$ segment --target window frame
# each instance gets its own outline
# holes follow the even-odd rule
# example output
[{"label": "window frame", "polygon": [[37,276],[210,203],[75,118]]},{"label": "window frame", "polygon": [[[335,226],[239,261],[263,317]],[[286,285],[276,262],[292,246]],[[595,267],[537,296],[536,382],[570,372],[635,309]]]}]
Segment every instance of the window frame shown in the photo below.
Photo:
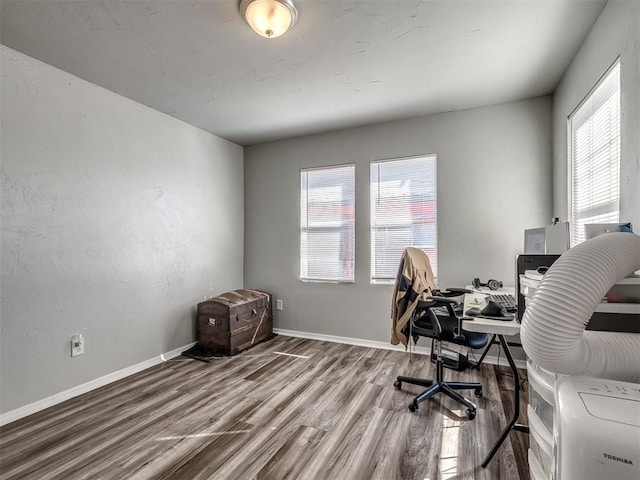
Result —
[{"label": "window frame", "polygon": [[[409,228],[413,231],[422,225],[433,224],[433,230],[431,234],[433,238],[433,248],[429,248],[423,245],[417,245],[413,242],[404,246],[402,250],[407,247],[412,246],[422,249],[429,256],[434,273],[437,279],[438,265],[438,209],[438,158],[436,153],[428,153],[419,155],[400,157],[371,161],[369,169],[369,188],[370,206],[369,210],[370,260],[369,283],[373,285],[389,285],[395,282],[397,274],[397,266],[400,262],[402,251],[400,251],[392,273],[388,275],[378,275],[376,271],[376,230],[384,228],[383,223],[378,221],[374,222],[374,200],[374,184],[379,186],[380,182],[373,184],[372,170],[375,165],[387,163],[417,160],[422,159],[428,161],[433,161],[433,190],[424,195],[432,194],[433,212],[433,222],[425,222],[423,217],[417,221],[412,215],[411,222],[405,222],[404,226],[397,224],[396,228]],[[417,195],[412,192],[412,196]]]},{"label": "window frame", "polygon": [[[620,216],[620,167],[621,157],[620,153],[621,137],[621,64],[619,56],[607,69],[567,118],[567,140],[568,146],[567,179],[568,219],[571,225],[570,234],[570,247],[574,246],[586,239],[584,231],[580,231],[579,225],[584,225],[590,223],[618,223]],[[617,166],[616,195],[607,197],[607,204],[615,204],[615,209],[608,209],[604,203],[603,214],[611,216],[605,221],[588,221],[594,218],[594,214],[587,216],[580,216],[576,206],[577,201],[576,196],[575,186],[578,181],[576,174],[578,160],[576,156],[576,139],[579,129],[590,123],[600,110],[609,102],[611,95],[600,98],[596,96],[598,90],[610,77],[617,68],[618,80],[616,88],[612,95],[618,95],[618,102],[617,137],[607,136],[606,144],[609,149],[612,143],[617,142]],[[578,118],[583,114],[582,109],[587,108],[591,100],[602,100],[602,105],[591,113],[587,118],[583,119]],[[590,153],[584,161],[589,171],[594,169],[594,155]],[[597,210],[597,205],[591,205],[581,212]],[[582,121],[577,125],[576,117]],[[604,180],[599,186],[604,186],[606,182]],[[587,218],[586,222],[581,218]],[[608,156],[609,162],[612,158]]]},{"label": "window frame", "polygon": [[[298,204],[300,209],[298,217],[299,225],[298,231],[299,237],[299,259],[298,278],[301,282],[308,283],[340,283],[351,284],[355,283],[356,257],[355,229],[356,231],[355,219],[356,197],[355,189],[356,181],[355,175],[356,171],[356,167],[354,163],[341,164],[311,167],[300,169],[300,188],[299,192],[300,196]],[[307,275],[303,277],[303,266],[305,258],[303,255],[303,236],[304,232],[313,231],[328,231],[333,230],[337,232],[343,232],[345,229],[343,225],[318,227],[303,226],[303,175],[312,172],[323,171],[341,168],[348,168],[352,170],[353,208],[353,217],[351,221],[351,231],[350,235],[351,239],[351,256],[350,260],[351,266],[351,278],[334,278],[309,275],[307,262]],[[309,204],[307,196],[307,209]],[[309,256],[305,259],[309,262]],[[308,185],[306,190],[308,193]]]}]

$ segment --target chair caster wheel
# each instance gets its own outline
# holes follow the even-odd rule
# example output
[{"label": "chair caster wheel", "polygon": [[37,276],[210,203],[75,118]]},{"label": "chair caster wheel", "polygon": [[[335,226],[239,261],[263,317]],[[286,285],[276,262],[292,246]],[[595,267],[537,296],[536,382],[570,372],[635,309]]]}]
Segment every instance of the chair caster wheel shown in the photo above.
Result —
[{"label": "chair caster wheel", "polygon": [[483,396],[483,392],[481,388],[479,389],[477,389],[474,391],[475,397],[480,398]]},{"label": "chair caster wheel", "polygon": [[468,419],[471,420],[473,420],[476,416],[476,411],[471,409],[467,409],[466,411]]},{"label": "chair caster wheel", "polygon": [[398,390],[400,390],[402,385],[402,384],[403,383],[398,380],[397,379],[394,383],[394,387]]},{"label": "chair caster wheel", "polygon": [[411,412],[415,412],[418,408],[417,404],[416,403],[412,403],[408,405],[408,407]]}]

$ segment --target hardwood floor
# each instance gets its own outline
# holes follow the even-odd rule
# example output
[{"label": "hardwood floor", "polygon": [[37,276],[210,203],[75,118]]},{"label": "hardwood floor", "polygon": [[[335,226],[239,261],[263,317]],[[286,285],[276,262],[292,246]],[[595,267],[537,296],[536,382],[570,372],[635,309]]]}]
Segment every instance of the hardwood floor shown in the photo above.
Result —
[{"label": "hardwood floor", "polygon": [[[398,352],[279,336],[237,356],[220,358],[208,363],[180,357],[0,428],[0,479],[216,479],[398,479],[435,480],[446,479],[529,480],[527,459],[528,435],[513,431],[486,470],[478,466],[512,411],[513,382],[509,369],[486,365],[479,371],[456,372],[445,369],[445,378],[483,382],[484,398],[476,399],[478,414],[474,421],[467,420],[462,406],[441,395],[420,405],[418,412],[411,413],[406,406],[422,388],[405,384],[399,391],[392,385],[397,374],[432,378],[435,370],[426,357]],[[526,407],[526,391],[520,394]],[[473,391],[462,392],[473,399]]]}]

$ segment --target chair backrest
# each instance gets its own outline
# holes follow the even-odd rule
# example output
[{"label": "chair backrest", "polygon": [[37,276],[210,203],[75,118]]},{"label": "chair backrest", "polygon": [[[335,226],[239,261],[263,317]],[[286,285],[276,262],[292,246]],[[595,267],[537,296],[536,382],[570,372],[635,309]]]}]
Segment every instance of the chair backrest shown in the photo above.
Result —
[{"label": "chair backrest", "polygon": [[428,256],[420,249],[413,247],[407,247],[404,251],[399,265],[394,288],[392,302],[392,327],[391,344],[403,343],[407,347],[408,337],[405,328],[419,301],[427,299],[433,291],[438,289]]}]

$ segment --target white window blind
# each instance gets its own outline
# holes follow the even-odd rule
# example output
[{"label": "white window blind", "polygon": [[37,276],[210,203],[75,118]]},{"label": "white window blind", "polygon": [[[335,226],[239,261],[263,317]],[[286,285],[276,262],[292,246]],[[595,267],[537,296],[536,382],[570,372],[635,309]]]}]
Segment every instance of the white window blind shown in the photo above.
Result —
[{"label": "white window blind", "polygon": [[370,166],[371,228],[371,282],[376,283],[385,283],[395,280],[402,253],[405,247],[412,246],[422,249],[429,257],[434,273],[437,277],[437,160],[435,155],[387,161],[372,162]]},{"label": "white window blind", "polygon": [[569,194],[571,234],[571,247],[585,240],[584,224],[599,223],[617,223],[619,219],[620,151],[620,64],[618,60],[572,114],[569,117],[569,143],[570,147],[569,164]]},{"label": "white window blind", "polygon": [[355,216],[355,165],[301,170],[300,274],[302,280],[337,282],[354,282],[355,243],[354,238]]}]

